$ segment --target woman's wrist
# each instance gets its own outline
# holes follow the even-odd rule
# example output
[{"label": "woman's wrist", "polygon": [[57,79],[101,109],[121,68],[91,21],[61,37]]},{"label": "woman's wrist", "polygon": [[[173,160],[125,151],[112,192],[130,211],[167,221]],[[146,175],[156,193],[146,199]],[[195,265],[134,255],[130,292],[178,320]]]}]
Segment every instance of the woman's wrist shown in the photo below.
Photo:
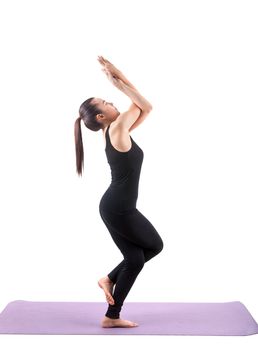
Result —
[{"label": "woman's wrist", "polygon": [[128,86],[136,90],[137,90],[135,86],[130,82],[120,70],[116,68],[116,71],[115,72],[120,80],[121,80]]},{"label": "woman's wrist", "polygon": [[121,91],[125,93],[132,101],[134,103],[141,109],[144,110],[149,110],[153,107],[152,106],[149,101],[148,101],[135,89],[129,86],[123,82],[121,87]]}]

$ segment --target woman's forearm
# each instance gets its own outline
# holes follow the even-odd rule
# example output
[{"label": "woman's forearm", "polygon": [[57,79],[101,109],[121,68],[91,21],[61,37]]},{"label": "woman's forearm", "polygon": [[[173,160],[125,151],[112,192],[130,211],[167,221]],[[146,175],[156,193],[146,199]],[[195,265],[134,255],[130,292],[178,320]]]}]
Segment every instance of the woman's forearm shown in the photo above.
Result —
[{"label": "woman's forearm", "polygon": [[123,81],[126,85],[136,90],[137,90],[135,86],[130,82],[120,70],[117,70],[117,74],[119,79]]},{"label": "woman's forearm", "polygon": [[152,109],[152,107],[151,103],[140,94],[135,88],[124,83],[121,89],[120,90],[126,94],[141,110],[148,110]]}]

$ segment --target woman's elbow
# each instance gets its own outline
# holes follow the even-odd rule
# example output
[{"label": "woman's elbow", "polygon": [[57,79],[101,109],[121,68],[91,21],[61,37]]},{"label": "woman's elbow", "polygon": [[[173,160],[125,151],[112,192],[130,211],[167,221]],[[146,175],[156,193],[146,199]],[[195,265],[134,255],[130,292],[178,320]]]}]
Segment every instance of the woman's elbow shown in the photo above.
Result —
[{"label": "woman's elbow", "polygon": [[144,108],[144,111],[149,112],[147,113],[151,112],[152,108],[153,108],[151,104],[149,104],[145,107],[147,108]]}]

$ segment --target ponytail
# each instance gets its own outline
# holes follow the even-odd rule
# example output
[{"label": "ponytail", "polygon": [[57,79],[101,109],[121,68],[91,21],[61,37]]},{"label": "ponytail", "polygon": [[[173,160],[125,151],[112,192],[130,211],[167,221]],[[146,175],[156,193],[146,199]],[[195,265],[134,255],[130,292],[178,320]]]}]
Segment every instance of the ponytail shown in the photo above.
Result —
[{"label": "ponytail", "polygon": [[76,169],[79,176],[82,176],[82,171],[84,164],[84,154],[82,137],[81,126],[81,116],[76,119],[74,126],[75,147],[76,157]]},{"label": "ponytail", "polygon": [[81,105],[79,109],[79,116],[76,120],[74,126],[75,147],[76,157],[76,169],[79,176],[82,176],[82,171],[84,164],[84,156],[82,136],[81,127],[81,119],[87,128],[93,131],[97,131],[102,129],[102,124],[96,119],[96,115],[101,114],[102,110],[95,104],[97,103],[92,103],[94,96],[84,101]]}]

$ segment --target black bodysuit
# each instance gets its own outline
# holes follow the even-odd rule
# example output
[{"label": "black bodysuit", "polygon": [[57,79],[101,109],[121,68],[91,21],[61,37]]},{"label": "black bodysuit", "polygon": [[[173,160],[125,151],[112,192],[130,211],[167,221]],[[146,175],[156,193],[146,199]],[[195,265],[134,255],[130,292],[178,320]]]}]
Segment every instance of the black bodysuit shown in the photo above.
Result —
[{"label": "black bodysuit", "polygon": [[113,240],[121,252],[124,258],[108,275],[111,281],[116,285],[112,295],[115,303],[114,305],[109,304],[106,316],[110,318],[119,318],[123,303],[138,275],[145,263],[159,253],[163,248],[163,242],[160,236],[154,227],[150,222],[136,207],[138,195],[138,188],[142,163],[143,162],[144,154],[142,150],[130,136],[132,144],[129,151],[123,152],[116,150],[111,143],[109,133],[110,124],[106,131],[106,147],[105,149],[107,158],[111,171],[111,183],[101,198],[99,205],[99,211],[102,219],[110,233]]}]

